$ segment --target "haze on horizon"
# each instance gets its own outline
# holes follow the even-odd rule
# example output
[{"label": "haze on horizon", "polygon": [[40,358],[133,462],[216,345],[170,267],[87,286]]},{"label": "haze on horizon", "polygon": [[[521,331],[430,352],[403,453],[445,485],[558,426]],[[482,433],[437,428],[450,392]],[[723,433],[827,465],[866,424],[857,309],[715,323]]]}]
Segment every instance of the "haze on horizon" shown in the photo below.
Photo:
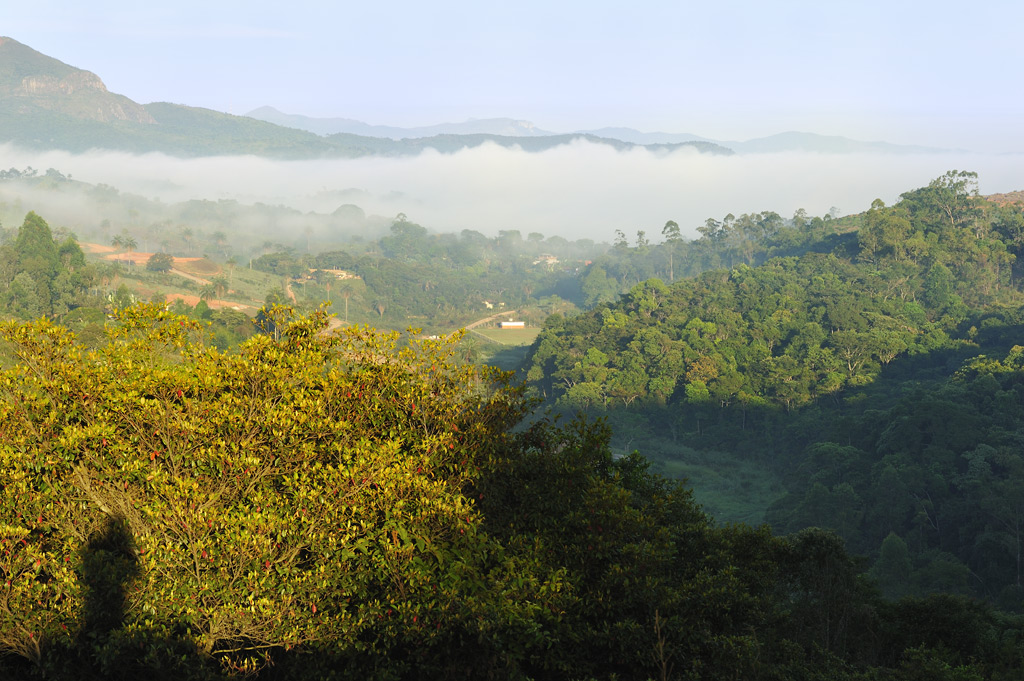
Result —
[{"label": "haze on horizon", "polygon": [[[110,185],[122,191],[169,203],[193,199],[234,200],[247,204],[285,205],[302,211],[329,214],[343,204],[356,204],[368,214],[390,219],[400,212],[432,231],[457,233],[467,228],[492,236],[506,229],[612,242],[615,230],[622,230],[632,242],[638,229],[657,242],[666,221],[675,220],[689,239],[706,219],[773,210],[788,219],[800,207],[812,215],[823,215],[835,207],[843,215],[865,211],[876,197],[891,205],[901,193],[920,187],[952,168],[977,171],[982,194],[1021,190],[1021,155],[943,154],[910,155],[785,153],[724,156],[704,154],[685,149],[666,155],[640,149],[624,152],[582,141],[538,153],[487,145],[448,155],[430,151],[415,157],[282,161],[251,157],[175,158],[160,154],[36,152],[0,144],[3,167],[55,169],[85,183]],[[76,199],[62,206],[53,193],[23,198],[21,205],[59,223],[64,219],[81,224],[93,207]],[[0,184],[0,201],[13,201]],[[104,218],[98,211],[92,221],[96,225]]]},{"label": "haze on horizon", "polygon": [[99,75],[110,89],[140,102],[168,101],[241,114],[267,104],[285,112],[318,117],[341,117],[406,127],[477,118],[506,117],[525,119],[556,133],[618,125],[651,132],[691,133],[718,140],[743,140],[793,130],[876,141],[995,153],[1024,151],[1019,122],[1024,114],[1024,97],[1009,79],[1024,60],[1024,45],[1015,33],[1024,21],[1024,4],[1004,0],[970,6],[943,0],[927,4],[881,2],[825,3],[803,0],[780,2],[667,3],[643,0],[625,11],[619,3],[574,1],[554,4],[526,0],[511,6],[460,2],[345,5],[306,0],[289,3],[183,0],[172,5],[142,5],[124,0],[100,0],[85,4],[62,0],[40,0],[34,3],[9,3],[0,10],[1,32],[46,54]]}]

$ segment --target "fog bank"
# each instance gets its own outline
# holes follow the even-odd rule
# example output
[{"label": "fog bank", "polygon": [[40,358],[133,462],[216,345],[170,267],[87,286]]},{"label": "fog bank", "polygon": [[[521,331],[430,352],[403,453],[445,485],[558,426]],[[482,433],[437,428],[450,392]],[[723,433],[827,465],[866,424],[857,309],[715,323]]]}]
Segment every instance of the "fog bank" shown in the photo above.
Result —
[{"label": "fog bank", "polygon": [[[836,207],[841,215],[865,211],[876,197],[890,204],[903,192],[919,187],[950,169],[978,171],[982,194],[1024,189],[1024,155],[944,154],[901,155],[796,153],[716,156],[685,150],[657,154],[641,148],[623,152],[581,141],[541,153],[531,153],[489,145],[448,155],[430,151],[414,158],[375,158],[284,162],[253,157],[175,158],[157,154],[35,152],[0,146],[0,168],[54,168],[80,181],[114,186],[121,191],[173,203],[190,199],[233,199],[243,203],[283,204],[304,211],[330,213],[346,202],[358,205],[369,215],[393,216],[400,212],[434,231],[451,232],[472,229],[491,235],[502,229],[610,241],[617,228],[631,236],[640,229],[657,238],[666,220],[675,220],[690,237],[708,217],[772,210],[788,218],[799,207],[819,216]],[[46,206],[25,206],[44,214]]]}]

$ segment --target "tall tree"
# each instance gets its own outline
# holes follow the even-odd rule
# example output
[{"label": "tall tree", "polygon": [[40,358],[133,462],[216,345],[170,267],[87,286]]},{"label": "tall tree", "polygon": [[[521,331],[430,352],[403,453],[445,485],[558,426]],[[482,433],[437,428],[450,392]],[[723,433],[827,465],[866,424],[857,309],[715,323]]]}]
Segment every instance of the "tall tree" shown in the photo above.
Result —
[{"label": "tall tree", "polygon": [[675,221],[669,220],[665,224],[662,230],[662,234],[665,240],[669,257],[669,276],[670,282],[674,282],[674,258],[675,252],[682,241],[679,225]]}]

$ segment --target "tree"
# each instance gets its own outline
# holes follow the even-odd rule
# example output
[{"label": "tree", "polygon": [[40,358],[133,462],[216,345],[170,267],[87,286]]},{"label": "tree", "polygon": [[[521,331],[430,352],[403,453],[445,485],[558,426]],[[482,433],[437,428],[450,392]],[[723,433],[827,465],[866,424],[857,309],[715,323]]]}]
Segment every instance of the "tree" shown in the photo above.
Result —
[{"label": "tree", "polygon": [[614,280],[608,276],[604,268],[597,264],[593,264],[588,269],[581,286],[584,299],[584,304],[588,307],[593,307],[603,302],[613,302],[618,294],[618,288]]},{"label": "tree", "polygon": [[74,668],[76,675],[107,678],[154,665],[175,678],[207,678],[216,665],[231,674],[251,674],[270,663],[290,678],[321,678],[339,671],[359,678],[404,677],[411,671],[427,678],[595,678],[600,674],[629,679],[653,678],[671,662],[687,677],[706,669],[744,679],[761,669],[776,589],[780,544],[763,530],[714,527],[683,488],[650,475],[638,455],[612,459],[606,427],[577,420],[564,426],[545,418],[513,431],[530,404],[508,374],[454,362],[458,339],[422,340],[357,328],[325,335],[326,314],[296,319],[283,307],[263,311],[277,333],[257,335],[230,354],[204,344],[200,326],[155,305],[120,310],[103,347],[85,351],[70,331],[46,322],[0,325],[20,364],[0,370],[0,566],[6,579],[0,615],[0,649],[48,669]]},{"label": "tree", "polygon": [[978,202],[978,176],[975,172],[951,170],[929,183],[928,187],[901,194],[901,200],[911,205],[912,209],[929,215],[928,219],[938,219],[949,224],[949,228],[954,230],[958,227],[973,226],[973,221],[980,217]]},{"label": "tree", "polygon": [[646,254],[647,250],[649,246],[649,241],[644,230],[638,230],[636,236],[636,248],[639,254]]},{"label": "tree", "polygon": [[906,595],[910,592],[911,582],[912,565],[908,549],[905,541],[891,531],[882,543],[879,556],[871,570],[871,574],[880,582],[883,593],[887,598],[896,599]]},{"label": "tree", "polygon": [[682,243],[682,239],[679,226],[675,221],[668,220],[662,230],[662,234],[665,240],[669,256],[669,276],[670,282],[674,281],[674,271],[673,264],[674,254],[680,243]]},{"label": "tree", "polygon": [[173,268],[174,262],[174,258],[169,254],[162,252],[152,254],[146,264],[146,269],[151,271],[160,272],[168,272]]},{"label": "tree", "polygon": [[227,243],[227,236],[222,230],[218,230],[213,232],[210,236],[215,246],[219,249],[223,249]]},{"label": "tree", "polygon": [[381,239],[380,243],[383,251],[389,258],[394,258],[410,260],[416,260],[422,258],[426,251],[425,243],[428,237],[427,229],[406,219],[404,215],[400,213],[390,227],[390,235]]},{"label": "tree", "polygon": [[349,301],[354,293],[354,288],[351,282],[347,280],[343,280],[339,286],[339,292],[344,301],[344,320],[346,324],[349,322]]},{"label": "tree", "polygon": [[522,243],[522,236],[519,230],[511,229],[513,230],[499,230],[497,240],[499,247],[511,253],[518,251]]},{"label": "tree", "polygon": [[40,298],[38,284],[28,272],[22,271],[14,279],[11,283],[8,293],[10,300],[8,304],[8,310],[17,317],[23,319],[33,319],[49,314],[49,300]]},{"label": "tree", "polygon": [[615,230],[614,248],[620,252],[626,252],[629,248],[627,239],[623,231],[619,229]]},{"label": "tree", "polygon": [[0,246],[0,304],[13,315],[23,318],[30,318],[44,315],[62,319],[72,310],[90,302],[89,289],[95,282],[96,267],[87,263],[83,252],[71,235],[58,241],[45,221],[38,215],[30,212],[26,216],[13,241]]},{"label": "tree", "polygon": [[[51,314],[50,303],[52,296],[51,286],[61,269],[61,259],[51,231],[45,220],[35,213],[31,212],[26,215],[13,244],[14,273],[10,275],[13,279],[15,273],[28,275],[34,285],[34,305],[38,307],[40,314]],[[28,286],[29,280],[23,279],[22,286]]]},{"label": "tree", "polygon": [[191,228],[183,226],[179,229],[179,233],[183,241],[185,241],[187,247],[189,252],[192,253],[192,241],[194,236],[194,232]]},{"label": "tree", "polygon": [[210,282],[214,287],[217,296],[222,297],[227,294],[230,285],[228,279],[221,277],[216,277]]},{"label": "tree", "polygon": [[[280,337],[257,336],[237,356],[197,347],[198,327],[155,306],[125,310],[105,349],[84,354],[69,332],[53,325],[3,326],[2,335],[16,346],[23,367],[8,371],[8,389],[32,396],[30,410],[0,410],[0,478],[5,490],[0,506],[0,568],[9,582],[0,616],[0,648],[39,661],[49,644],[73,646],[76,618],[91,587],[77,577],[116,567],[123,555],[138,575],[113,586],[127,591],[122,611],[107,612],[106,624],[89,623],[96,645],[125,654],[162,655],[170,635],[235,669],[249,669],[291,646],[342,645],[356,661],[366,639],[384,660],[390,648],[427,644],[438,635],[439,661],[452,631],[499,612],[518,618],[529,611],[504,601],[514,565],[486,565],[494,542],[479,532],[480,516],[464,492],[502,430],[522,413],[514,392],[467,390],[478,370],[455,365],[436,343],[397,351],[398,338],[357,330],[343,337],[324,337],[325,315],[298,321],[273,311]],[[116,535],[103,569],[95,563],[98,549],[80,550],[84,540],[102,530]],[[38,440],[38,424],[59,418],[65,439]],[[543,580],[518,596],[552,603]],[[141,404],[127,397],[145,386]]]}]

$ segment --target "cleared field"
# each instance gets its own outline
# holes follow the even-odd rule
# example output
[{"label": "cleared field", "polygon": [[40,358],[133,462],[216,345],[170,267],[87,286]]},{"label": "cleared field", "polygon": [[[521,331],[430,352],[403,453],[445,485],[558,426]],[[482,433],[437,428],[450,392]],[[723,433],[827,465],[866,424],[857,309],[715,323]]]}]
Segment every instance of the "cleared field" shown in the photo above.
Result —
[{"label": "cleared field", "polygon": [[472,333],[477,333],[498,344],[516,346],[531,345],[541,330],[539,327],[531,327],[523,329],[500,329],[491,327],[487,328],[478,328],[473,329]]},{"label": "cleared field", "polygon": [[660,455],[651,456],[653,471],[671,478],[684,479],[692,489],[695,500],[719,523],[737,522],[755,526],[764,522],[764,511],[786,493],[780,479],[765,467],[750,461],[746,461],[735,455],[721,452],[694,452],[689,449],[688,454],[692,461]]},{"label": "cleared field", "polygon": [[222,267],[216,263],[205,258],[191,259],[193,258],[175,258],[174,269],[196,276],[203,277],[210,277],[222,274]]}]

